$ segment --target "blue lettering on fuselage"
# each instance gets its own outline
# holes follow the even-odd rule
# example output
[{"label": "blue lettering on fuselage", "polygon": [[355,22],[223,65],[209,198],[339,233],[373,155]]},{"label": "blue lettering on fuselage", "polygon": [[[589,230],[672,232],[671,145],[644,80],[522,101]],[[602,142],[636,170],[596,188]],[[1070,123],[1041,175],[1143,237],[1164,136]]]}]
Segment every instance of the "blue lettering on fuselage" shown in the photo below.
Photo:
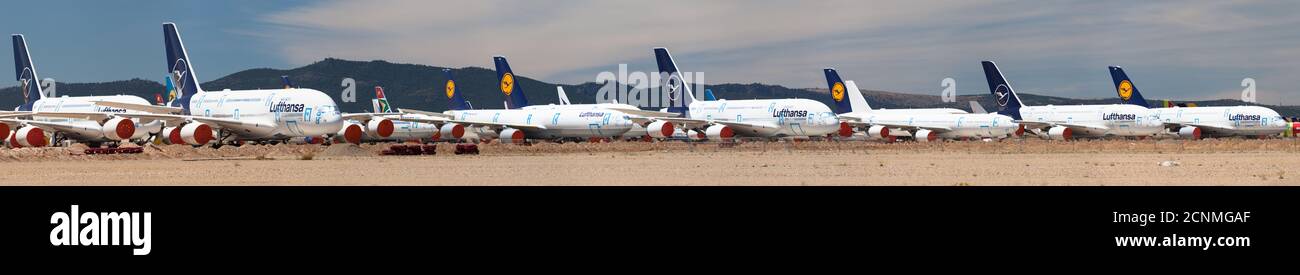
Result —
[{"label": "blue lettering on fuselage", "polygon": [[808,111],[804,110],[792,110],[783,108],[779,110],[774,110],[772,114],[773,117],[783,118],[796,117],[808,117]]},{"label": "blue lettering on fuselage", "polygon": [[98,111],[100,112],[115,113],[125,113],[127,109],[118,108],[104,107],[100,107]]},{"label": "blue lettering on fuselage", "polygon": [[1232,115],[1231,115],[1227,118],[1231,121],[1257,121],[1261,120],[1261,116],[1259,115],[1236,114]]},{"label": "blue lettering on fuselage", "polygon": [[281,101],[277,103],[272,105],[271,106],[268,111],[271,112],[303,112],[305,108],[305,104],[298,104],[288,103],[285,101]]},{"label": "blue lettering on fuselage", "polygon": [[1110,120],[1127,121],[1131,121],[1136,120],[1136,116],[1137,115],[1133,114],[1111,113],[1109,114],[1105,114],[1102,116],[1102,120]]}]

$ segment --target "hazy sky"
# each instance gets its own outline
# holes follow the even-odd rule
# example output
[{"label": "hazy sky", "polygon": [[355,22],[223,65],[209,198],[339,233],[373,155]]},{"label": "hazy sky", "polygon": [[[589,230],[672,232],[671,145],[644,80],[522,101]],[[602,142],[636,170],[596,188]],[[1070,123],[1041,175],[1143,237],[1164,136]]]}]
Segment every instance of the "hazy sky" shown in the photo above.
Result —
[{"label": "hazy sky", "polygon": [[[978,61],[996,60],[1018,91],[1081,98],[1114,97],[1106,65],[1123,65],[1148,99],[1239,98],[1243,77],[1255,78],[1261,104],[1300,104],[1300,7],[1297,1],[684,1],[494,1],[169,1],[26,1],[25,10],[11,9],[0,18],[0,25],[11,33],[25,33],[42,76],[66,82],[87,82],[141,78],[161,80],[165,69],[160,23],[177,21],[201,80],[208,81],[249,67],[294,68],[328,57],[456,67],[491,67],[491,55],[507,55],[517,73],[552,82],[571,83],[594,81],[598,72],[616,70],[619,63],[629,63],[633,70],[654,71],[651,47],[669,46],[683,71],[704,72],[708,83],[769,83],[801,88],[826,86],[820,69],[831,65],[865,89],[938,94],[942,78],[955,77],[961,94],[988,93]],[[12,75],[12,66],[2,66],[5,74]]]}]

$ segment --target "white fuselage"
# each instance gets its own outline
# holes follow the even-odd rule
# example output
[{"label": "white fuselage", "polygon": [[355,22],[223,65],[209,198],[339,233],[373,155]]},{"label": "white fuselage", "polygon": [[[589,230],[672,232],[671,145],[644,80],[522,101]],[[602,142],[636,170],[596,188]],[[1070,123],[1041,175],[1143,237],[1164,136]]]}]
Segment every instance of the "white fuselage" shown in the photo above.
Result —
[{"label": "white fuselage", "polygon": [[968,114],[969,112],[963,110],[952,108],[919,108],[915,109],[882,109],[870,110],[874,113],[891,114]]},{"label": "white fuselage", "polygon": [[294,88],[289,89],[255,90],[201,92],[192,96],[189,103],[191,115],[244,121],[246,125],[252,124],[272,127],[247,127],[239,129],[228,129],[241,139],[281,139],[293,137],[319,136],[337,134],[343,124],[340,111],[332,98],[318,90]]},{"label": "white fuselage", "polygon": [[[503,123],[526,125],[538,125],[546,128],[540,129],[527,128],[521,129],[525,134],[526,138],[535,139],[570,138],[613,137],[621,136],[633,127],[634,123],[623,113],[619,112],[599,109],[579,110],[549,110],[527,109],[498,109],[494,110],[474,110],[446,111],[457,120],[472,122]],[[474,127],[466,130],[480,136],[493,137],[498,134],[486,127]]]},{"label": "white fuselage", "polygon": [[755,137],[799,137],[822,136],[836,132],[839,128],[839,121],[835,114],[823,103],[806,99],[777,99],[731,100],[720,99],[715,101],[694,101],[689,106],[688,119],[727,121],[769,125],[773,128],[734,129],[736,135]]},{"label": "white fuselage", "polygon": [[[604,110],[631,109],[637,109],[639,108],[628,104],[598,103],[596,104],[567,104],[559,105],[555,104],[541,105],[536,105],[521,107],[525,110]],[[633,123],[632,128],[620,136],[623,138],[638,138],[647,135],[647,132],[645,127],[639,124]]]},{"label": "white fuselage", "polygon": [[[1013,135],[1019,128],[1019,124],[1015,123],[1011,117],[997,114],[958,114],[936,113],[924,113],[910,114],[901,112],[893,113],[881,113],[876,111],[839,114],[843,117],[852,117],[868,124],[904,125],[917,126],[940,127],[951,128],[951,131],[938,132],[938,138],[948,139],[971,138],[1004,138]],[[891,129],[890,135],[897,136],[910,136],[913,132],[896,129]]]},{"label": "white fuselage", "polygon": [[[118,113],[141,113],[141,112],[95,105],[92,101],[102,101],[149,105],[148,101],[137,96],[125,95],[115,95],[111,96],[88,96],[45,98],[35,101],[32,106],[32,112],[67,112],[88,113],[95,112]],[[36,116],[32,119],[37,121],[76,125],[76,129],[72,131],[61,131],[60,133],[72,139],[84,141],[105,141],[110,140],[103,135],[101,122],[89,120],[58,117],[46,117]],[[134,140],[146,137],[151,133],[159,133],[163,126],[161,121],[151,121],[147,123],[142,123],[138,120],[133,120],[136,130],[130,139]]]},{"label": "white fuselage", "polygon": [[1024,106],[1019,109],[1022,120],[1029,122],[1060,123],[1086,125],[1106,128],[1106,130],[1095,130],[1091,128],[1073,128],[1073,134],[1077,136],[1102,137],[1107,136],[1152,136],[1162,132],[1164,128],[1156,112],[1140,106],[1123,104],[1108,105]]},{"label": "white fuselage", "polygon": [[[1202,127],[1202,131],[1214,136],[1235,136],[1268,135],[1278,134],[1288,129],[1290,125],[1275,111],[1268,108],[1256,106],[1233,106],[1229,107],[1184,107],[1158,108],[1150,109],[1159,114],[1160,119],[1163,123],[1218,126],[1222,128]],[[1222,129],[1231,128],[1232,130]]]}]

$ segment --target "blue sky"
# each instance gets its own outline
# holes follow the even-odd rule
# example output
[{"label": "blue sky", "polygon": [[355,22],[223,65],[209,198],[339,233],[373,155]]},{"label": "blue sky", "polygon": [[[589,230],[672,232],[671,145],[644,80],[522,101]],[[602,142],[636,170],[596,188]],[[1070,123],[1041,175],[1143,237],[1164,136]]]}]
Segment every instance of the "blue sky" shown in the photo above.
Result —
[{"label": "blue sky", "polygon": [[[65,82],[94,82],[135,78],[162,79],[164,67],[160,22],[178,22],[200,79],[206,81],[248,68],[294,68],[328,57],[457,67],[470,66],[491,67],[490,55],[508,55],[516,72],[553,82],[574,83],[593,81],[598,72],[615,70],[620,62],[630,64],[633,70],[654,70],[650,47],[669,46],[683,70],[705,72],[707,83],[766,83],[797,87],[824,87],[820,69],[831,65],[863,88],[938,95],[942,78],[955,77],[961,94],[988,93],[978,61],[996,60],[1019,91],[1082,98],[1114,97],[1106,65],[1123,65],[1147,98],[1199,99],[1239,97],[1241,78],[1256,78],[1261,104],[1300,104],[1300,31],[1300,3],[1283,1],[789,1],[608,1],[586,0],[530,1],[410,1],[406,0],[328,1],[30,1],[30,10],[6,12],[0,24],[8,32],[25,34],[42,76]],[[5,74],[12,75],[12,66],[2,66]]]}]

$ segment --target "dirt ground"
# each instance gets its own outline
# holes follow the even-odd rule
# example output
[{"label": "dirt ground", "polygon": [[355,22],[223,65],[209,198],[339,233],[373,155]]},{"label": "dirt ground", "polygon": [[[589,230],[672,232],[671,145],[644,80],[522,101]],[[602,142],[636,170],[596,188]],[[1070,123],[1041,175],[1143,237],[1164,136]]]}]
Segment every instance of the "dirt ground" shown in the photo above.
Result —
[{"label": "dirt ground", "polygon": [[1152,185],[1300,185],[1300,146],[1295,139],[1253,140],[1124,140],[1057,142],[1030,139],[1002,142],[882,143],[866,142],[750,142],[737,145],[629,142],[516,145],[482,144],[480,155],[453,155],[451,145],[439,144],[437,156],[379,156],[388,145],[270,145],[195,149],[184,145],[146,146],[144,153],[128,155],[83,155],[84,147],[0,149],[1,185],[110,185],[191,186],[216,185],[682,185]]}]

